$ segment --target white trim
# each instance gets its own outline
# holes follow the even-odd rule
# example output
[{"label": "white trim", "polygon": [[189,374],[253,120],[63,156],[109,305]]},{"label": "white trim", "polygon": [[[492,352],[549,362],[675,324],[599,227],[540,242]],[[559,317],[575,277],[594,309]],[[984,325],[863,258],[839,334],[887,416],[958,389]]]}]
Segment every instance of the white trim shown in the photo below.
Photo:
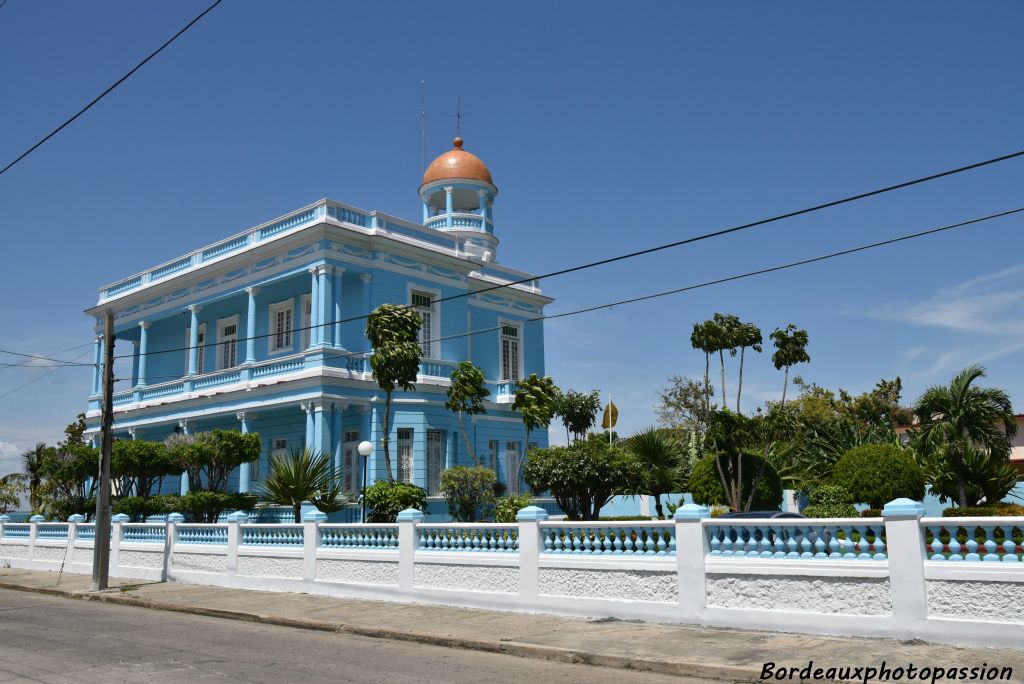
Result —
[{"label": "white trim", "polygon": [[[238,360],[240,329],[240,314],[235,315],[223,318],[217,320],[217,337],[216,341],[217,357],[216,369],[219,371],[237,367],[239,365]],[[230,366],[223,366],[224,350],[224,329],[231,325],[235,325],[235,332],[232,341],[235,346],[234,356],[236,362]]]},{"label": "white trim", "polygon": [[[284,301],[268,304],[268,355],[277,355],[290,352],[294,349],[295,343],[295,324],[294,299],[288,299]],[[275,349],[275,342],[278,334],[276,330],[276,317],[279,311],[286,310],[290,311],[291,324],[289,327],[288,338],[289,344]]]}]

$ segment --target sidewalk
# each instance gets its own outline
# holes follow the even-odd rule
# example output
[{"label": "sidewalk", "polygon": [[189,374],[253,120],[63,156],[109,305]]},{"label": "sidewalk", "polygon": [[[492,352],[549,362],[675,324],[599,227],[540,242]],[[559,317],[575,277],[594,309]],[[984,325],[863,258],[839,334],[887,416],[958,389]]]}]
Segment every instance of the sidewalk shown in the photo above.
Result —
[{"label": "sidewalk", "polygon": [[57,586],[57,573],[0,568],[0,587],[224,618],[485,651],[567,662],[577,662],[685,676],[732,681],[759,681],[763,663],[802,668],[812,659],[815,667],[880,667],[885,660],[887,667],[965,667],[980,666],[1013,667],[1013,681],[1024,681],[1024,652],[868,639],[829,637],[616,621],[599,621],[539,615],[496,612],[430,605],[373,601],[127,580],[113,580],[107,592],[89,593],[89,576],[64,574]]}]

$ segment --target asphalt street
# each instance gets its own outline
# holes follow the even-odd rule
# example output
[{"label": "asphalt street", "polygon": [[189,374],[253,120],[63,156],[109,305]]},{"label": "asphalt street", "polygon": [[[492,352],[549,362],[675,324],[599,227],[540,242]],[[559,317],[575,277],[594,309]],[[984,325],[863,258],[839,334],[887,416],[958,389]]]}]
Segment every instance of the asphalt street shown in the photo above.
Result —
[{"label": "asphalt street", "polygon": [[516,682],[577,682],[619,684],[697,681],[656,674],[552,662],[512,656],[333,633],[320,632],[63,598],[0,589],[0,682],[191,682],[195,681],[298,682],[313,684],[324,682]]}]

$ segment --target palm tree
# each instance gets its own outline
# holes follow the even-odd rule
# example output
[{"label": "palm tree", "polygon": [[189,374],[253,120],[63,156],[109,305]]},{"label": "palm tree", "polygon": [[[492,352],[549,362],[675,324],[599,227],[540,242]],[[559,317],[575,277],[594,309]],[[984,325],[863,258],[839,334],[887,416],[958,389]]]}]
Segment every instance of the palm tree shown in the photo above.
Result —
[{"label": "palm tree", "polygon": [[742,390],[744,357],[746,348],[752,348],[756,353],[761,353],[762,349],[762,332],[757,326],[751,323],[741,322],[736,332],[735,342],[740,350],[740,359],[737,396],[736,405],[736,412],[741,414],[741,394]]},{"label": "palm tree", "polygon": [[1008,458],[1010,451],[1010,439],[1016,434],[1017,426],[1010,399],[1006,392],[1000,389],[979,387],[973,382],[986,376],[985,368],[973,364],[957,374],[949,386],[934,386],[926,390],[916,402],[913,411],[920,424],[918,434],[919,442],[926,452],[944,450],[956,473],[958,506],[965,507],[969,504],[965,468],[965,457],[972,448],[984,450],[997,457]]},{"label": "palm tree", "polygon": [[724,409],[727,399],[725,379],[724,351],[728,350],[731,356],[735,356],[738,343],[740,329],[742,324],[736,315],[715,313],[711,322],[711,335],[714,342],[714,351],[718,352],[720,360],[722,396],[722,404]]},{"label": "palm tree", "polygon": [[38,510],[41,503],[40,497],[38,491],[42,481],[42,474],[47,447],[45,443],[39,442],[34,449],[26,451],[22,455],[24,472],[26,477],[29,490],[30,508],[34,511]]},{"label": "palm tree", "polygon": [[789,370],[792,365],[809,362],[810,358],[806,351],[806,347],[809,341],[807,332],[790,323],[785,329],[777,329],[769,336],[774,342],[776,349],[772,356],[772,361],[777,371],[785,368],[784,387],[781,404],[785,405]]},{"label": "palm tree", "polygon": [[703,352],[705,356],[705,371],[703,391],[705,400],[705,415],[710,415],[711,411],[710,406],[710,401],[711,389],[709,371],[710,373],[710,356],[715,349],[714,332],[714,322],[709,320],[702,323],[694,323],[690,339],[692,348]]},{"label": "palm tree", "polygon": [[332,476],[330,454],[307,450],[294,450],[288,454],[271,454],[270,459],[270,471],[259,490],[260,498],[270,503],[293,507],[295,523],[301,523],[301,507],[304,501],[310,501],[320,512],[329,513],[339,510],[352,502],[351,498],[344,492]]},{"label": "palm tree", "polygon": [[688,451],[686,445],[672,436],[665,430],[651,427],[630,437],[625,446],[643,465],[643,482],[648,494],[655,498],[655,508],[659,519],[664,517],[660,496],[685,489],[685,482],[687,478]]}]

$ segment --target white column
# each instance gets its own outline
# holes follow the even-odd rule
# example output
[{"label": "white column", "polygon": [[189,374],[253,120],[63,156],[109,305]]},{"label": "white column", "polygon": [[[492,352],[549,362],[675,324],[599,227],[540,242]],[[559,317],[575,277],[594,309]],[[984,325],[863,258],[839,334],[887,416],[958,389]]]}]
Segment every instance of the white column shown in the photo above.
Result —
[{"label": "white column", "polygon": [[166,519],[165,562],[165,568],[164,573],[165,579],[170,581],[173,569],[173,564],[174,548],[177,542],[177,525],[184,522],[184,517],[179,513],[173,512],[168,514]]},{"label": "white column", "polygon": [[520,585],[519,589],[520,597],[528,601],[536,599],[539,595],[539,559],[544,547],[539,524],[548,518],[547,512],[542,508],[535,506],[529,506],[518,511],[516,518],[518,526]]},{"label": "white column", "polygon": [[110,534],[111,544],[109,559],[109,576],[116,577],[124,577],[125,575],[119,571],[119,556],[123,533],[123,523],[129,522],[129,516],[122,514],[117,514],[112,516],[111,521],[111,530]]},{"label": "white column", "polygon": [[[251,485],[251,462],[246,462],[241,464],[239,471],[239,493],[249,493]],[[241,427],[241,433],[245,434],[249,433],[251,424],[252,415],[245,412],[238,412],[235,417],[240,421]]]},{"label": "white column", "polygon": [[302,519],[304,548],[303,561],[303,581],[314,582],[316,578],[316,556],[320,543],[318,529],[319,523],[327,521],[327,515],[315,509],[304,514]]},{"label": "white column", "polygon": [[138,350],[138,366],[136,387],[144,387],[147,383],[146,377],[147,371],[148,339],[148,330],[151,324],[145,320],[139,323],[140,329],[140,338]]},{"label": "white column", "polygon": [[704,530],[703,520],[710,518],[710,510],[706,506],[695,504],[685,504],[676,510],[674,517],[674,527],[676,543],[676,555],[678,602],[682,613],[689,617],[696,617],[706,607],[706,560],[709,550],[708,540]]},{"label": "white column", "polygon": [[227,516],[227,525],[228,537],[227,548],[226,571],[227,575],[232,575],[237,574],[238,549],[241,541],[241,534],[240,525],[248,522],[249,517],[244,511],[235,511]]},{"label": "white column", "polygon": [[246,350],[245,363],[250,364],[255,363],[256,359],[255,353],[256,319],[256,296],[259,292],[259,287],[247,287],[245,290],[248,296],[246,326]]},{"label": "white column", "polygon": [[[181,474],[179,493],[182,496],[189,494],[190,489],[188,472],[186,471]],[[182,434],[186,435],[190,434],[187,420],[180,420],[179,424]]]},{"label": "white column", "polygon": [[345,269],[341,268],[335,267],[332,278],[333,298],[332,296],[333,303],[332,314],[334,322],[334,333],[333,342],[335,347],[342,349],[344,348],[342,333],[342,308],[343,286],[343,276]]},{"label": "white column", "polygon": [[448,186],[443,188],[446,194],[446,227],[453,227],[453,192],[454,188],[452,186]]},{"label": "white column", "polygon": [[924,571],[925,550],[920,523],[924,510],[923,504],[906,498],[901,498],[888,502],[882,510],[886,537],[886,550],[890,575],[889,581],[892,598],[893,617],[899,620],[923,620],[927,618],[927,601]]},{"label": "white column", "polygon": [[314,416],[315,406],[314,402],[300,404],[301,409],[306,412],[305,449],[314,450],[315,446],[315,420]]},{"label": "white column", "polygon": [[424,520],[424,515],[420,510],[410,508],[400,512],[396,519],[399,526],[399,589],[410,591],[415,587],[415,551],[418,544],[418,538],[416,530],[416,525]]}]

